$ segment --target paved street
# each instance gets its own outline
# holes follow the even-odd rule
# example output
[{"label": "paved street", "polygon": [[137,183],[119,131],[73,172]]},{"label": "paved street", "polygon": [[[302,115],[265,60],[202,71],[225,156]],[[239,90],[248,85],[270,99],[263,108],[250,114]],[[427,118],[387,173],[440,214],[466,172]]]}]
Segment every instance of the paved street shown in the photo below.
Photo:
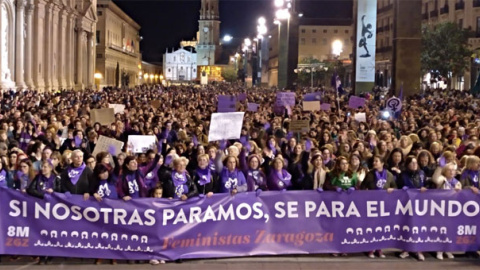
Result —
[{"label": "paved street", "polygon": [[453,260],[448,260],[440,261],[428,254],[425,262],[419,262],[413,257],[402,260],[395,257],[393,253],[387,253],[387,258],[383,259],[370,259],[360,254],[354,254],[347,257],[340,257],[336,258],[328,255],[290,256],[264,257],[238,258],[211,260],[189,260],[182,263],[169,263],[156,266],[152,266],[148,264],[129,264],[120,260],[118,265],[112,266],[106,262],[101,265],[94,265],[92,260],[67,259],[69,260],[55,259],[52,265],[36,265],[28,258],[23,258],[12,263],[8,257],[2,257],[2,262],[0,269],[5,270],[46,269],[76,269],[80,270],[89,269],[113,269],[120,270],[159,267],[163,269],[194,270],[242,270],[246,269],[250,270],[265,269],[283,270],[296,269],[306,270],[327,269],[386,269],[390,270],[401,269],[479,269],[480,265],[480,260],[467,258],[460,256]]}]

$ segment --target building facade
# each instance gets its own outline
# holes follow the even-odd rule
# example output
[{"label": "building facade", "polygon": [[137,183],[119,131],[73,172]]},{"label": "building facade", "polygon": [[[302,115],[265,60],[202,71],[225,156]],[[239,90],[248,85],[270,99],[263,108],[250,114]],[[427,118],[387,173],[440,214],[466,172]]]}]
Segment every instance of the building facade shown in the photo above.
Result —
[{"label": "building facade", "polygon": [[[347,64],[350,60],[353,47],[354,27],[351,20],[333,20],[331,19],[327,21],[313,20],[305,20],[300,22],[298,35],[299,35],[298,63],[300,64],[310,58],[318,60],[321,62],[332,61],[337,59]],[[268,74],[268,86],[278,86],[278,56],[279,52],[278,31],[277,27],[270,31],[269,47]],[[340,50],[334,53],[334,48],[340,45]]]},{"label": "building facade", "polygon": [[[480,49],[480,1],[474,0],[422,0],[422,24],[434,25],[443,22],[453,22],[464,28],[472,30],[476,35],[468,40],[472,49],[476,50]],[[377,44],[376,55],[377,85],[390,87],[391,83],[391,76],[393,52],[392,46],[393,34],[393,28],[394,6],[393,0],[378,0],[377,19]],[[463,76],[452,77],[453,87],[460,90],[470,89],[474,85],[480,71],[480,61],[473,59],[470,68]]]},{"label": "building facade", "polygon": [[96,73],[101,73],[101,79],[100,86],[134,86],[142,83],[140,72],[142,71],[140,44],[141,38],[139,34],[140,26],[124,12],[111,0],[98,0],[97,5],[97,12],[98,16],[96,45]]},{"label": "building facade", "polygon": [[97,16],[95,0],[16,0],[0,0],[0,89],[30,89],[40,91],[47,91],[63,89],[82,89],[86,87],[93,87],[95,66],[94,57],[94,42]]},{"label": "building facade", "polygon": [[185,50],[183,47],[177,50],[170,52],[167,50],[163,57],[163,66],[164,76],[166,80],[181,81],[191,81],[197,79],[197,54],[192,51]]}]

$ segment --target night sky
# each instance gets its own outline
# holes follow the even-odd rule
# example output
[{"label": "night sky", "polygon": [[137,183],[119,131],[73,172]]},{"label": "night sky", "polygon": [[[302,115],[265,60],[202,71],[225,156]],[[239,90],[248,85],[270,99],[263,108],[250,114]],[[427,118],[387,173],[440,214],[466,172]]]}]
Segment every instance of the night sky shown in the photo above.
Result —
[{"label": "night sky", "polygon": [[[199,12],[201,0],[114,0],[114,2],[140,25],[143,38],[140,44],[144,62],[161,62],[163,54],[168,46],[171,51],[172,47],[178,48],[180,40],[190,40],[195,37],[198,29]],[[272,22],[274,10],[273,0],[220,0],[221,36],[229,34],[236,38],[242,39],[249,35],[253,36],[256,31],[256,21],[258,17],[263,16],[267,18],[268,24]],[[352,18],[352,0],[297,0],[297,9],[309,18]]]}]

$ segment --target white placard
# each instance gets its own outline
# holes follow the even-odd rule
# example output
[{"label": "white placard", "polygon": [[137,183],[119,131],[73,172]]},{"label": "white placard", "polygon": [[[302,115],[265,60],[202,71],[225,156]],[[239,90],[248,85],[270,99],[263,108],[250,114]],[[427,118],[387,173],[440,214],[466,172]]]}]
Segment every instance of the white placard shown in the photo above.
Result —
[{"label": "white placard", "polygon": [[401,111],[402,107],[402,102],[399,98],[395,97],[391,97],[386,103],[386,107],[389,108],[387,109],[393,113],[397,113]]},{"label": "white placard", "polygon": [[232,112],[230,113],[213,113],[211,117],[210,127],[208,140],[209,142],[214,141],[233,139],[239,139],[241,134],[241,129],[243,124],[244,112]]},{"label": "white placard", "polygon": [[366,122],[366,114],[364,113],[356,113],[355,116],[354,115],[356,121],[359,122]]},{"label": "white placard", "polygon": [[377,0],[358,0],[357,3],[358,7],[357,18],[356,62],[356,82],[375,82],[375,64],[376,42],[376,32],[377,10]]},{"label": "white placard", "polygon": [[109,148],[111,145],[115,147],[115,154],[113,155],[118,155],[122,150],[124,143],[115,139],[109,138],[102,135],[100,135],[95,146],[94,150],[92,154],[95,158],[98,153],[99,153],[103,151],[109,152]]},{"label": "white placard", "polygon": [[134,153],[145,153],[150,149],[154,149],[156,146],[156,136],[154,135],[129,135],[128,138],[127,151]]},{"label": "white placard", "polygon": [[303,111],[319,111],[320,109],[320,101],[303,101]]},{"label": "white placard", "polygon": [[117,113],[124,114],[125,106],[124,104],[108,104],[109,108],[113,108],[114,109],[114,113],[117,114]]}]

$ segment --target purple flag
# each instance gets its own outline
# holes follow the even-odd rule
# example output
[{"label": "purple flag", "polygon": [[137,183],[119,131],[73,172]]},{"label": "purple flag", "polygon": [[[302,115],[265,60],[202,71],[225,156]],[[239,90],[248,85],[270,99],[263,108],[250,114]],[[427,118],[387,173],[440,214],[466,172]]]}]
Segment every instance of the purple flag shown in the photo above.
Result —
[{"label": "purple flag", "polygon": [[231,95],[227,96],[220,95],[218,97],[217,112],[235,112],[236,110],[236,104],[237,100],[235,96]]},{"label": "purple flag", "polygon": [[303,100],[306,101],[320,101],[321,99],[322,92],[316,92],[312,93],[309,93],[304,95]]},{"label": "purple flag", "polygon": [[238,101],[240,102],[244,102],[247,98],[247,94],[245,93],[239,93],[238,96]]}]

